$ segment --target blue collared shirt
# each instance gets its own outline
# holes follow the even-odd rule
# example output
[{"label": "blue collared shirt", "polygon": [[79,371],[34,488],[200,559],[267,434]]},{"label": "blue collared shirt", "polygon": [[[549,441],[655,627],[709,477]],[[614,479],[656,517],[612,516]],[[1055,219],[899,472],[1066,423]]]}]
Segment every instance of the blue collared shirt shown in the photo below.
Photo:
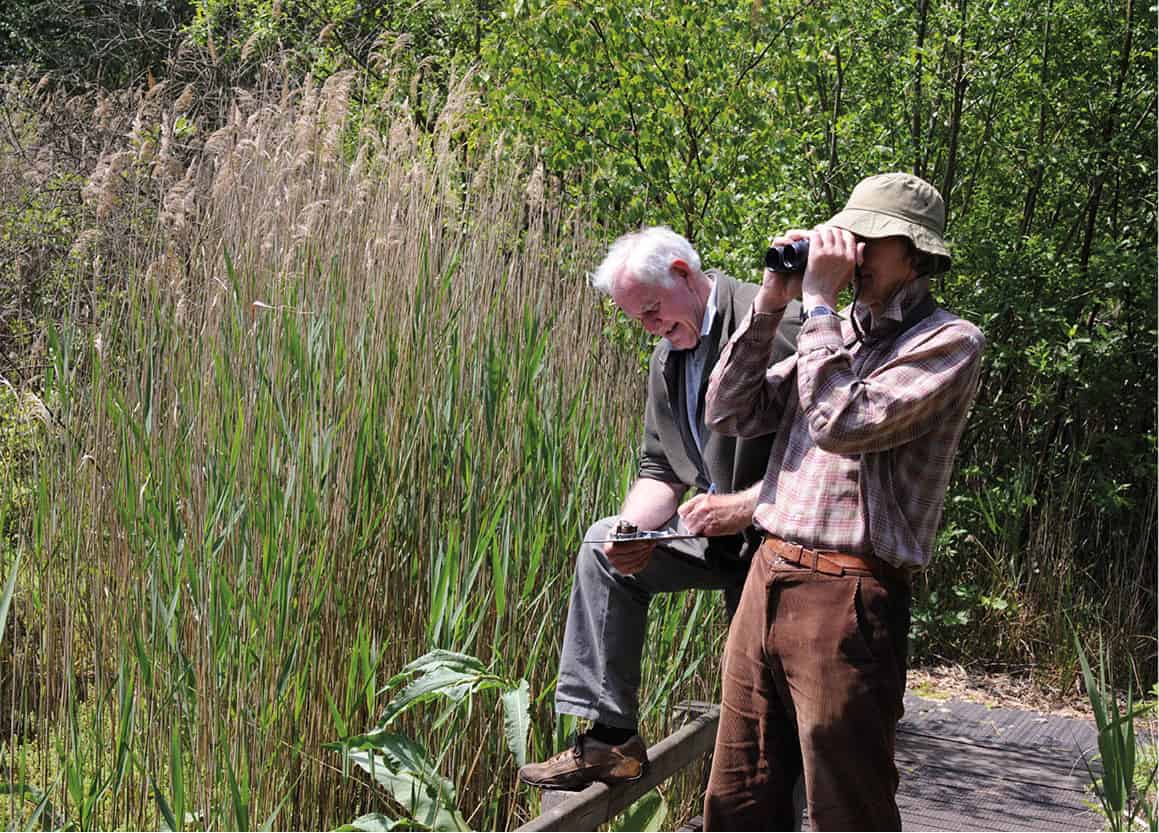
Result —
[{"label": "blue collared shirt", "polygon": [[711,333],[717,309],[717,285],[714,279],[707,302],[700,330],[700,339],[696,347],[689,351],[684,366],[686,396],[685,401],[686,413],[691,433],[699,450],[703,452],[703,442],[700,435],[698,412],[700,403],[699,394],[707,362],[709,349],[707,336]]}]

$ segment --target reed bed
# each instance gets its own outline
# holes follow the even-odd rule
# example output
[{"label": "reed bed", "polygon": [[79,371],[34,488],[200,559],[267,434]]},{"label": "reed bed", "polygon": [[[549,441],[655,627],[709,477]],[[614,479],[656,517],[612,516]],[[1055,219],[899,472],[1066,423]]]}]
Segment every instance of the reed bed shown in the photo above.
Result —
[{"label": "reed bed", "polygon": [[[550,702],[576,544],[590,520],[614,511],[632,473],[644,383],[637,347],[604,338],[611,319],[584,277],[603,252],[580,216],[560,208],[542,171],[505,147],[464,152],[455,137],[468,86],[457,86],[433,132],[402,108],[375,110],[342,73],[321,84],[237,96],[213,133],[177,154],[174,130],[184,95],[148,94],[157,129],[103,155],[88,188],[92,211],[134,243],[81,251],[77,268],[124,275],[118,290],[73,299],[74,321],[49,333],[36,409],[45,418],[26,522],[4,546],[4,577],[18,571],[3,659],[10,684],[0,688],[8,730],[0,758],[9,785],[8,818],[90,828],[330,828],[391,804],[324,745],[375,726],[387,697],[379,688],[402,665],[435,647],[473,654],[508,676],[527,678],[533,695],[530,755],[543,755],[563,739]],[[408,728],[458,786],[461,812],[478,829],[507,829],[536,811],[533,795],[518,790],[498,711],[483,707],[444,721],[415,717]],[[649,732],[663,732],[669,698],[712,697],[723,613],[715,599],[701,594],[657,602],[645,686]]]}]

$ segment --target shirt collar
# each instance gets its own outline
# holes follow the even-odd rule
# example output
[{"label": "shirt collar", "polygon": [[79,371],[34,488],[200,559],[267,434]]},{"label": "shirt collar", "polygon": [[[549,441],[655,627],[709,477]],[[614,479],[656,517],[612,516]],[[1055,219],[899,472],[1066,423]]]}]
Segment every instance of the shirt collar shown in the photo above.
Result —
[{"label": "shirt collar", "polygon": [[701,345],[711,332],[717,308],[717,289],[718,283],[715,278],[712,278],[712,287],[709,294],[700,330]]},{"label": "shirt collar", "polygon": [[893,328],[901,324],[905,316],[929,291],[929,277],[922,276],[908,282],[895,291],[885,303],[880,316],[874,316],[868,306],[858,302],[853,311],[865,332],[870,333]]}]

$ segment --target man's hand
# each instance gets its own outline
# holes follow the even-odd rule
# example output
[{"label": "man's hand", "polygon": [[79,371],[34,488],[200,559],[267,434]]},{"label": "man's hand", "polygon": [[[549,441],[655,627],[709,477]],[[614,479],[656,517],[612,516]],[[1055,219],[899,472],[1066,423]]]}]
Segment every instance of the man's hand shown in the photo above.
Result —
[{"label": "man's hand", "polygon": [[648,563],[656,544],[650,541],[628,541],[624,542],[610,541],[603,545],[604,553],[614,568],[624,575],[632,575],[644,569]]},{"label": "man's hand", "polygon": [[[756,297],[754,304],[755,311],[761,313],[773,313],[783,310],[793,299],[801,297],[802,289],[802,272],[789,273],[775,272],[765,268],[761,288]],[[798,240],[810,238],[812,233],[795,228],[772,240],[771,246],[786,246]]]},{"label": "man's hand", "polygon": [[751,489],[744,492],[732,494],[698,494],[682,504],[676,511],[691,534],[709,536],[719,536],[737,533],[742,531],[751,524],[755,501],[754,496],[750,494]]},{"label": "man's hand", "polygon": [[[681,485],[641,477],[634,482],[621,508],[620,518],[646,530],[657,529],[666,523],[676,509],[679,498],[685,488]],[[655,543],[648,541],[637,541],[625,542],[611,541],[604,544],[603,550],[610,563],[622,574],[631,575],[641,571],[649,562]]]},{"label": "man's hand", "polygon": [[865,243],[858,243],[850,232],[830,226],[817,226],[811,234],[809,257],[802,285],[803,305],[807,311],[821,304],[836,310],[838,294],[853,280],[856,265],[860,262]]}]

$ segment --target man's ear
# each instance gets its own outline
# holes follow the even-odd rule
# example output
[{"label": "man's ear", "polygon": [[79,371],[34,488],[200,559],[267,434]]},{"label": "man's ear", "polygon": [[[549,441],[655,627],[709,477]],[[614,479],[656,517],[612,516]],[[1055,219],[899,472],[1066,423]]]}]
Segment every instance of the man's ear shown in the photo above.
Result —
[{"label": "man's ear", "polygon": [[692,275],[692,271],[687,262],[679,258],[675,258],[670,265],[670,272],[674,273],[686,283],[690,283]]}]

